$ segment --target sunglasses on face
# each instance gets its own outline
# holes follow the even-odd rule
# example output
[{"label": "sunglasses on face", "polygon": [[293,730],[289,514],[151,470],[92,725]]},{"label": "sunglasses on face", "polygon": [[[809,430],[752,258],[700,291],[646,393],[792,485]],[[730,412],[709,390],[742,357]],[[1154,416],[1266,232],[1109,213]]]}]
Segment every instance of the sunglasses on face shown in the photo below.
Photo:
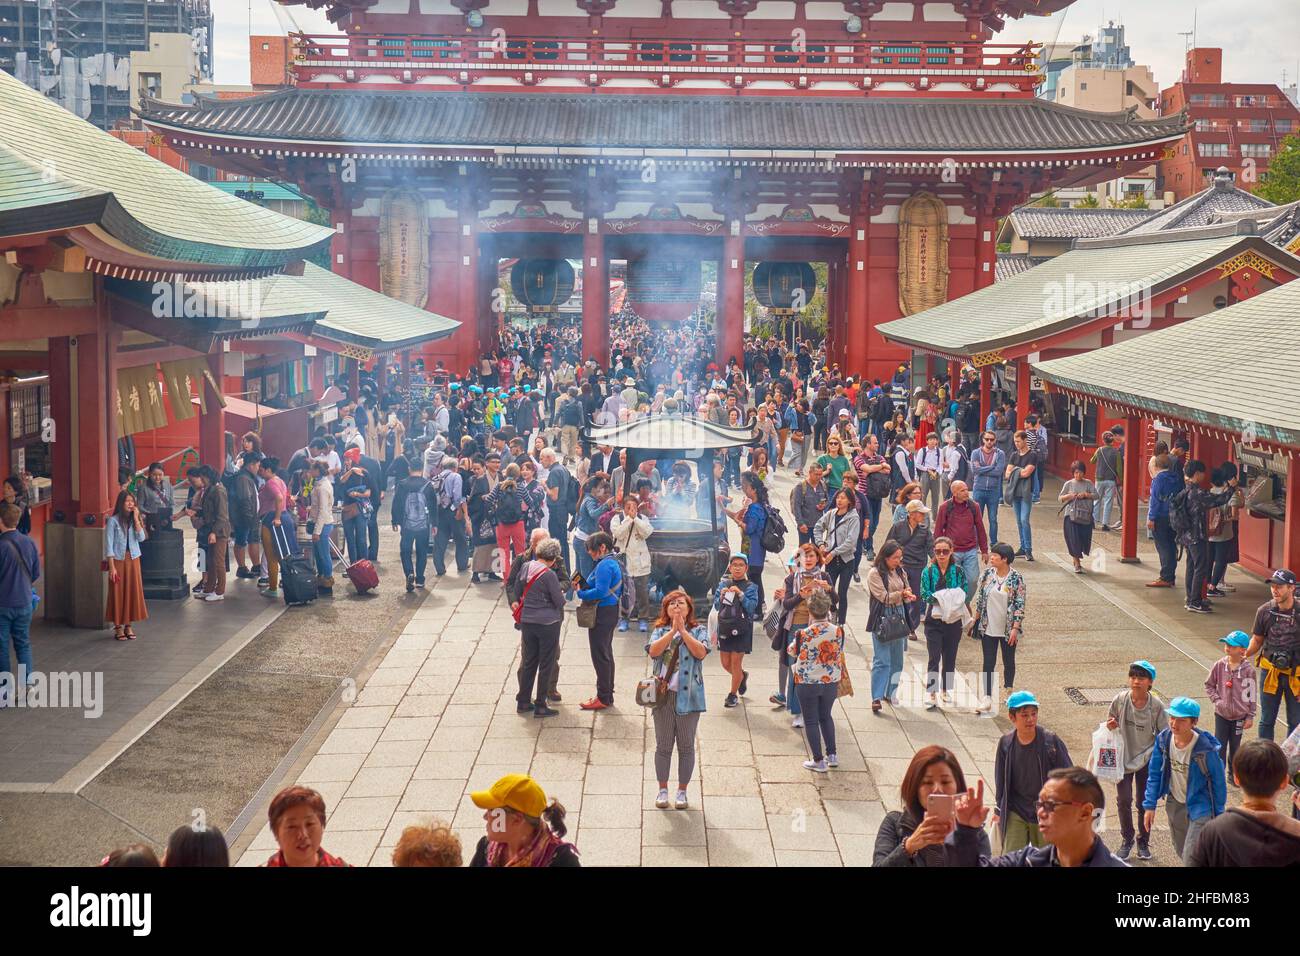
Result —
[{"label": "sunglasses on face", "polygon": [[1084,805],[1079,801],[1059,801],[1039,799],[1035,801],[1035,807],[1037,811],[1049,815],[1053,814],[1059,807],[1066,806],[1075,806]]},{"label": "sunglasses on face", "polygon": [[946,555],[951,554],[951,549],[935,549],[935,555]]},{"label": "sunglasses on face", "polygon": [[996,440],[996,438],[987,437],[983,439],[983,443],[994,443]]}]

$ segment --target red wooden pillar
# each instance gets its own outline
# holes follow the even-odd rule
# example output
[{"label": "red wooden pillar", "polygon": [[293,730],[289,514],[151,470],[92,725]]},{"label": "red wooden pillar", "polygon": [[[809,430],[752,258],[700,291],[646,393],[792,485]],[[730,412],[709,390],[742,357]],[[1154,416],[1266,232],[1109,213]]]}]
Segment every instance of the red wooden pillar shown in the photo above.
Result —
[{"label": "red wooden pillar", "polygon": [[349,400],[356,401],[360,394],[360,385],[359,380],[360,364],[359,360],[352,358],[346,359],[347,365]]},{"label": "red wooden pillar", "polygon": [[404,350],[401,354],[401,369],[400,384],[403,394],[409,395],[410,381],[411,355],[409,350]]},{"label": "red wooden pillar", "polygon": [[73,459],[75,450],[72,444],[72,379],[74,374],[71,363],[71,353],[68,336],[49,338],[51,416],[54,422],[54,440],[51,444],[51,477],[53,510],[69,515],[75,511],[76,490],[73,486]]},{"label": "red wooden pillar", "polygon": [[832,259],[828,261],[827,276],[826,312],[827,318],[826,349],[828,365],[835,360],[835,352],[842,320],[841,315],[843,300],[840,284],[843,267],[841,262]]},{"label": "red wooden pillar", "polygon": [[739,363],[743,358],[745,283],[745,256],[743,235],[726,235],[722,242],[722,258],[719,268],[719,284],[721,293],[716,330],[716,361],[721,368],[725,368],[733,356]]},{"label": "red wooden pillar", "polygon": [[[199,424],[199,461],[222,473],[225,463],[225,434],[224,411],[217,396],[209,383],[199,382],[199,388],[204,390],[205,398]],[[219,383],[223,380],[224,353],[218,351],[207,354],[207,363],[214,380]]]},{"label": "red wooden pillar", "polygon": [[76,490],[78,510],[81,514],[95,516],[95,525],[102,525],[102,517],[111,510],[116,496],[117,478],[116,427],[116,392],[108,332],[78,336],[76,354],[77,394],[77,467]]},{"label": "red wooden pillar", "polygon": [[985,366],[979,370],[980,378],[979,406],[980,410],[980,429],[982,435],[989,415],[992,411],[992,376],[991,367]]},{"label": "red wooden pillar", "polygon": [[583,279],[581,356],[583,360],[594,356],[601,369],[608,367],[610,352],[609,307],[609,273],[605,250],[604,236],[599,230],[599,218],[589,215],[587,229],[583,238]]},{"label": "red wooden pillar", "polygon": [[478,310],[479,300],[479,271],[478,208],[474,182],[467,174],[467,170],[462,169],[459,179],[460,197],[458,246],[460,258],[457,280],[458,310],[457,317],[462,324],[456,338],[457,351],[453,370],[463,374],[475,366],[488,345],[482,341]]},{"label": "red wooden pillar", "polygon": [[1125,420],[1126,444],[1123,471],[1123,501],[1122,514],[1123,528],[1121,538],[1121,563],[1140,563],[1137,553],[1138,539],[1138,516],[1142,477],[1145,470],[1145,458],[1136,437],[1142,434],[1143,422],[1136,416],[1128,415]]},{"label": "red wooden pillar", "polygon": [[996,277],[996,218],[993,213],[992,202],[979,202],[976,217],[976,247],[977,251],[976,272],[974,287],[980,289],[992,285]]},{"label": "red wooden pillar", "polygon": [[319,401],[323,395],[328,386],[326,382],[326,362],[325,352],[318,348],[315,355],[311,357],[309,365],[309,389],[311,390],[313,399]]},{"label": "red wooden pillar", "polygon": [[843,348],[843,370],[846,375],[857,377],[866,373],[870,330],[868,315],[868,281],[867,266],[869,250],[869,198],[865,190],[854,199],[851,217],[847,280],[847,314]]},{"label": "red wooden pillar", "polygon": [[1285,567],[1293,571],[1300,567],[1300,456],[1291,455],[1288,462],[1288,476],[1285,503],[1285,521],[1282,556]]},{"label": "red wooden pillar", "polygon": [[1014,426],[1016,430],[1023,428],[1025,416],[1030,413],[1030,369],[1028,359],[1023,357],[1016,360],[1016,381],[1017,391],[1016,414],[1017,421]]}]

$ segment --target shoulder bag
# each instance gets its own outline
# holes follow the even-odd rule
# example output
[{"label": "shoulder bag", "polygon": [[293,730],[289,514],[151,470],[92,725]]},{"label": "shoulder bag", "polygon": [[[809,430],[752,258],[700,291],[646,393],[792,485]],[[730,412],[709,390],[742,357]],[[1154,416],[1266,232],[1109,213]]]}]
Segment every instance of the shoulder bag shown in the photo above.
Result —
[{"label": "shoulder bag", "polygon": [[5,540],[13,554],[19,571],[28,586],[31,596],[31,609],[34,614],[41,598],[35,588],[28,570],[19,548],[14,544],[12,539],[6,538]]},{"label": "shoulder bag", "polygon": [[522,628],[521,618],[524,605],[528,592],[535,581],[545,573],[547,568],[539,571],[527,580],[518,603],[514,608],[512,613],[514,618],[515,626],[517,630]]},{"label": "shoulder bag", "polygon": [[654,673],[638,681],[635,694],[635,698],[638,704],[645,707],[656,708],[660,706],[667,700],[670,680],[677,667],[682,641],[677,641],[669,660],[665,676],[660,676]]},{"label": "shoulder bag", "polygon": [[844,628],[841,626],[836,628],[836,635],[841,643],[840,651],[841,679],[837,686],[837,697],[846,697],[853,696],[854,690],[845,658],[843,642],[844,638]]}]

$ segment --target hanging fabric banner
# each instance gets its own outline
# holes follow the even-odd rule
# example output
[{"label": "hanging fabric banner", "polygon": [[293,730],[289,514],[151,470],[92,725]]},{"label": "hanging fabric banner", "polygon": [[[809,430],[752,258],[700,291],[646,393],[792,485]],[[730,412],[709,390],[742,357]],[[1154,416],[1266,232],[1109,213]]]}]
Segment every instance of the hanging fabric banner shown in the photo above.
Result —
[{"label": "hanging fabric banner", "polygon": [[166,383],[168,400],[174,417],[177,421],[184,421],[194,417],[195,413],[192,402],[194,379],[193,359],[186,359],[177,361],[162,363],[163,376]]},{"label": "hanging fabric banner", "polygon": [[116,408],[119,435],[124,437],[167,425],[167,418],[162,401],[162,387],[158,380],[156,365],[151,365],[121,369],[117,373]]}]

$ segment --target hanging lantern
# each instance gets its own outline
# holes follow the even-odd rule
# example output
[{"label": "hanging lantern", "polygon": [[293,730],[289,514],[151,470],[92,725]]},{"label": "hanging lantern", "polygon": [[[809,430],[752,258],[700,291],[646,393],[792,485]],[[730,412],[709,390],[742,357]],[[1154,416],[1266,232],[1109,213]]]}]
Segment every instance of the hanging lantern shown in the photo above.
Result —
[{"label": "hanging lantern", "polygon": [[639,316],[649,321],[684,321],[698,308],[701,294],[701,264],[699,260],[640,259],[629,261],[627,267],[627,305]]},{"label": "hanging lantern", "polygon": [[526,306],[530,314],[553,313],[570,299],[575,287],[575,270],[566,259],[525,259],[517,262],[511,270],[511,287],[516,298]]},{"label": "hanging lantern", "polygon": [[806,262],[759,262],[753,271],[752,284],[755,297],[760,304],[777,315],[793,315],[804,311],[810,303],[816,292],[816,276],[812,265]]}]

